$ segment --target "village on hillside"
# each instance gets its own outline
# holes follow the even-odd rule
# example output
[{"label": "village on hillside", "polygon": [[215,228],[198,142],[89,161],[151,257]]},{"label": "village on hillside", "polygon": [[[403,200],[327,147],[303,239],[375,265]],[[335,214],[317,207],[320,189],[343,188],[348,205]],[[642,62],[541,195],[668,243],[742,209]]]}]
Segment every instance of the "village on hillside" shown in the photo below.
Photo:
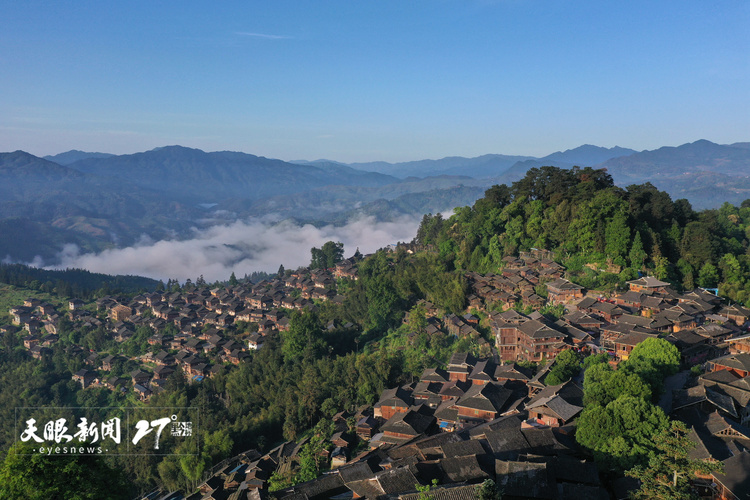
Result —
[{"label": "village on hillside", "polygon": [[[690,456],[724,463],[723,471],[707,475],[694,484],[706,498],[741,498],[746,492],[750,457],[750,357],[749,310],[701,289],[678,294],[668,283],[647,275],[627,283],[629,289],[612,294],[588,290],[566,279],[565,270],[549,252],[537,251],[506,258],[500,274],[465,274],[470,287],[465,314],[448,314],[424,299],[418,304],[426,319],[425,332],[475,338],[489,353],[484,358],[465,352],[455,353],[445,367],[427,368],[417,381],[385,390],[376,404],[333,416],[335,431],[320,454],[330,471],[314,480],[269,492],[270,480],[298,467],[300,451],[310,438],[283,443],[265,454],[252,450],[221,463],[189,499],[283,498],[287,499],[358,498],[420,498],[420,484],[435,499],[475,498],[485,479],[492,479],[507,498],[624,498],[637,485],[629,478],[605,486],[596,465],[584,457],[574,438],[576,420],[584,407],[581,373],[554,385],[548,381],[558,355],[566,351],[606,355],[611,367],[627,359],[635,347],[646,339],[663,338],[679,349],[683,370],[669,379],[659,405],[666,414],[686,423],[696,447]],[[337,279],[357,280],[357,260],[352,257],[327,270],[303,269],[259,283],[170,293],[141,294],[128,301],[106,296],[97,300],[94,313],[82,301],[71,300],[66,311],[31,301],[10,310],[16,330],[23,330],[23,344],[32,357],[42,358],[57,338],[56,326],[63,314],[79,329],[104,328],[116,342],[127,342],[143,324],[156,332],[147,339],[149,351],[123,360],[123,354],[89,353],[88,366],[72,376],[85,388],[95,386],[134,392],[141,401],[164,388],[166,378],[179,367],[194,384],[228,366],[251,362],[250,350],[262,349],[265,340],[289,328],[289,311],[315,309],[317,301],[344,301],[337,291]],[[138,365],[125,376],[110,375],[118,359]],[[360,332],[355,324],[328,324],[328,328]],[[147,498],[178,499],[182,494],[154,492]],[[238,333],[239,322],[257,324],[257,331]],[[554,318],[539,309],[556,305],[563,314]],[[492,339],[481,338],[487,327]]]},{"label": "village on hillside", "polygon": [[[147,401],[152,394],[162,391],[168,377],[180,367],[188,381],[199,382],[205,377],[212,377],[225,366],[238,365],[248,359],[251,351],[260,349],[268,337],[288,330],[290,312],[296,310],[314,310],[316,301],[343,302],[343,297],[336,292],[336,279],[356,280],[356,257],[341,261],[333,270],[312,270],[303,268],[272,280],[217,288],[195,287],[189,291],[142,294],[129,299],[111,296],[100,297],[90,308],[80,299],[69,300],[66,310],[29,298],[24,304],[9,309],[13,325],[2,327],[4,333],[23,334],[22,343],[32,357],[39,359],[52,352],[50,347],[58,341],[60,321],[65,318],[71,327],[81,331],[105,331],[108,338],[121,345],[136,340],[137,353],[129,356],[123,353],[89,352],[85,360],[87,366],[72,376],[84,388],[103,387],[116,391],[133,391],[139,400]],[[356,330],[354,325],[330,323],[328,329]],[[143,339],[136,339],[139,329],[146,326],[152,334]],[[79,345],[73,345],[71,355],[87,351]],[[126,372],[115,368],[129,365],[133,369]],[[122,373],[113,376],[113,370]]]}]

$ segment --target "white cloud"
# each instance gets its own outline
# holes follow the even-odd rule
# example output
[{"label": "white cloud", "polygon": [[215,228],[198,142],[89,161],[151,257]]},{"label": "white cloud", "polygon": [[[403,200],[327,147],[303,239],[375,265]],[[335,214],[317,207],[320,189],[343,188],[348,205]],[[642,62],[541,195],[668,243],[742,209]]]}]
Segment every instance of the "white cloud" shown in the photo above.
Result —
[{"label": "white cloud", "polygon": [[81,254],[77,245],[67,244],[59,255],[60,264],[54,268],[81,268],[100,273],[140,275],[164,280],[171,278],[183,282],[188,278],[194,280],[201,274],[207,281],[227,280],[233,271],[239,277],[257,271],[275,272],[281,263],[288,269],[310,264],[310,248],[320,247],[328,240],[344,242],[345,255],[350,256],[358,246],[362,253],[368,253],[398,241],[410,241],[415,235],[421,218],[407,217],[391,222],[377,222],[371,217],[365,217],[338,227],[330,225],[318,228],[311,225],[300,226],[288,221],[274,224],[258,220],[239,221],[226,225],[218,225],[195,231],[195,237],[188,240],[164,240],[155,242],[145,237],[132,247],[106,250],[100,253]]}]

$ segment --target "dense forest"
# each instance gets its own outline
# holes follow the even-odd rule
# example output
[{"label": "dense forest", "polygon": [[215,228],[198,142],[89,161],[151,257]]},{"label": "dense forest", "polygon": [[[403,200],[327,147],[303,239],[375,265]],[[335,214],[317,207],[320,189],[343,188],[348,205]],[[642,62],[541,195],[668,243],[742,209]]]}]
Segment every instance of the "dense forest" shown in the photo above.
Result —
[{"label": "dense forest", "polygon": [[158,286],[159,282],[149,278],[137,276],[107,275],[99,273],[95,273],[82,269],[49,270],[18,264],[10,264],[0,263],[0,283],[23,287],[48,293],[54,292],[61,297],[91,298],[96,294],[102,295],[112,293],[135,293],[145,291],[154,291]]}]

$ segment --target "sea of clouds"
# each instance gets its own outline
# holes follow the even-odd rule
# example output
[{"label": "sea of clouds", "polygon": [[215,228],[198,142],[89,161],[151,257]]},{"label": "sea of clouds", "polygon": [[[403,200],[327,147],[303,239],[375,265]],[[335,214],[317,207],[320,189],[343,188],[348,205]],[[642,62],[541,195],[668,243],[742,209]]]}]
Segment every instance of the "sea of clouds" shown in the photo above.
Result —
[{"label": "sea of clouds", "polygon": [[[320,247],[328,240],[344,243],[345,257],[351,256],[357,248],[365,254],[399,241],[411,241],[416,234],[421,217],[405,217],[389,222],[377,222],[371,217],[363,217],[349,222],[342,226],[329,225],[318,227],[309,224],[301,225],[288,221],[277,222],[255,219],[199,229],[193,228],[193,238],[154,241],[146,236],[133,246],[106,250],[99,253],[82,253],[75,244],[65,245],[59,256],[59,264],[48,268],[81,268],[101,273],[145,276],[161,280],[176,279],[183,283],[188,278],[194,281],[201,274],[206,281],[227,280],[233,271],[238,278],[255,271],[276,272],[281,264],[289,270],[310,264],[312,247]],[[32,264],[42,267],[42,263],[36,262]]]}]

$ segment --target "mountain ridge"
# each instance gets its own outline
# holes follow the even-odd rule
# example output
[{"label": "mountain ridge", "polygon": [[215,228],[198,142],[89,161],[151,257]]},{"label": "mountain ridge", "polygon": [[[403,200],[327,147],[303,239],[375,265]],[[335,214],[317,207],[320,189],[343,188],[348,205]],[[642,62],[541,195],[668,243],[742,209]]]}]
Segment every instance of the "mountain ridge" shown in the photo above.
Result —
[{"label": "mountain ridge", "polygon": [[[638,152],[622,147],[605,148],[588,144],[540,158],[488,154],[469,159],[455,156],[400,164],[381,162],[347,164],[331,160],[287,162],[241,152],[228,151],[210,152],[174,145],[128,155],[87,156],[65,165],[21,151],[0,154],[0,221],[8,228],[23,227],[2,249],[8,255],[27,255],[36,248],[46,259],[53,256],[51,245],[40,245],[46,239],[57,242],[67,240],[94,250],[132,244],[143,234],[155,240],[189,235],[192,227],[273,214],[336,224],[362,213],[384,221],[404,214],[421,215],[420,210],[440,210],[472,204],[492,184],[509,184],[523,177],[529,169],[544,166],[606,168],[619,186],[649,182],[676,198],[688,198],[695,208],[717,208],[724,200],[736,205],[750,197],[750,142],[723,146],[703,139],[689,143]],[[400,169],[397,176],[354,168],[363,165],[377,165]],[[595,165],[585,165],[603,157],[608,159]]]}]

